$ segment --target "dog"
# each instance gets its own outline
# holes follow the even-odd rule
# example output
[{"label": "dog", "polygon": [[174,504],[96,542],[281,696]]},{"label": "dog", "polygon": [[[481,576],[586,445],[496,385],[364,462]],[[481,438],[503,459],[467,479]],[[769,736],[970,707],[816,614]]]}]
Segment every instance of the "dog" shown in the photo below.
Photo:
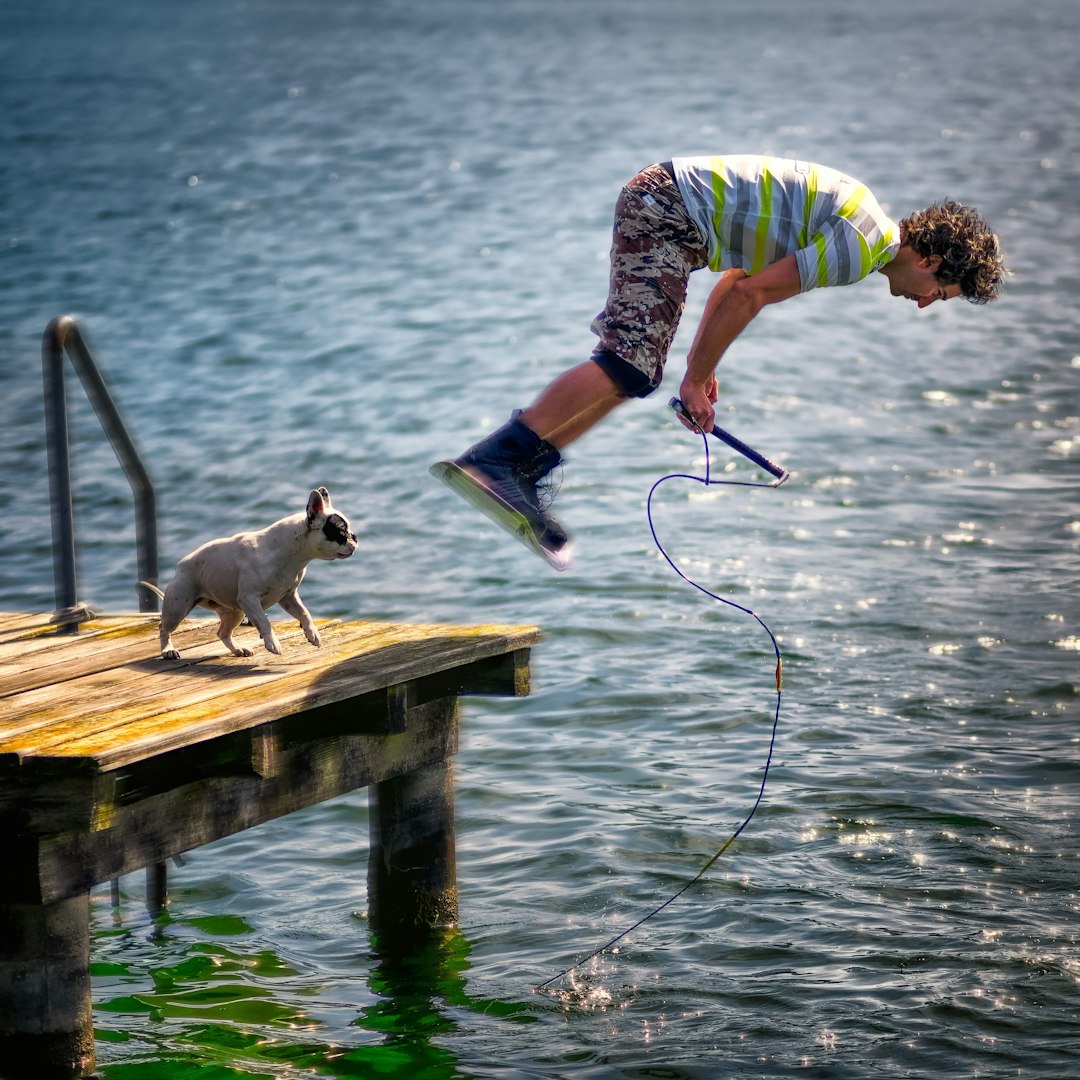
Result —
[{"label": "dog", "polygon": [[328,489],[320,487],[310,493],[306,510],[278,520],[260,531],[238,533],[230,537],[210,540],[179,561],[175,576],[162,595],[160,634],[161,658],[178,659],[180,655],[170,636],[196,605],[216,611],[220,621],[217,636],[235,656],[253,656],[253,650],[236,644],[231,635],[245,616],[258,630],[267,651],[280,655],[282,647],[264,611],[277,603],[300,623],[308,642],[317,647],[321,645],[320,636],[297,590],[312,559],[333,560],[349,558],[357,548],[357,538],[346,518],[333,509]]}]

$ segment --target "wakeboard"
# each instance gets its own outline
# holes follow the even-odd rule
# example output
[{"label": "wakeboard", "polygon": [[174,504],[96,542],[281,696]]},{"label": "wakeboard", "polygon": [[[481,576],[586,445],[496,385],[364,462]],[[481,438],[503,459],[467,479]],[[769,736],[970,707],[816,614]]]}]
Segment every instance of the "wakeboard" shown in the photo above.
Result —
[{"label": "wakeboard", "polygon": [[454,492],[533,552],[538,555],[557,571],[563,571],[569,566],[569,543],[557,550],[545,546],[541,541],[541,534],[526,517],[504,500],[500,495],[455,463],[447,460],[435,463],[429,469],[429,474],[441,481]]}]

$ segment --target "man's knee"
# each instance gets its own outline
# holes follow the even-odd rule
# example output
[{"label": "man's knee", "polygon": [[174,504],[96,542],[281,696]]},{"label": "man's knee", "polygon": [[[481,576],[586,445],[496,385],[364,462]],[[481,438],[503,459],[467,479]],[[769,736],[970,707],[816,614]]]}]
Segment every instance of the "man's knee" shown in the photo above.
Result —
[{"label": "man's knee", "polygon": [[661,372],[656,373],[656,382],[648,375],[608,349],[598,348],[592,353],[591,358],[613,381],[621,394],[627,397],[642,398],[652,393],[659,384]]}]

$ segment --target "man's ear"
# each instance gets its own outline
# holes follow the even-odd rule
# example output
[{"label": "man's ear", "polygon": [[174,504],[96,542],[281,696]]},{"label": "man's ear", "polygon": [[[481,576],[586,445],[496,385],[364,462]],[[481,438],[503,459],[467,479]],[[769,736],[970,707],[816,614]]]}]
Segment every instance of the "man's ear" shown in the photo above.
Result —
[{"label": "man's ear", "polygon": [[936,274],[943,260],[941,256],[936,254],[923,257],[919,264],[930,269]]}]

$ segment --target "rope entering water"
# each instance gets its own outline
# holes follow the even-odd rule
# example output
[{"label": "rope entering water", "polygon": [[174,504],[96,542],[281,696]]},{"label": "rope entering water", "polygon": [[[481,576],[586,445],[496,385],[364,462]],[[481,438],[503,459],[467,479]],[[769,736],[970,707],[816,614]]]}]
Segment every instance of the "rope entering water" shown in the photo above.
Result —
[{"label": "rope entering water", "polygon": [[[720,485],[758,487],[777,487],[778,482],[768,483],[711,479],[708,437],[698,428],[704,442],[705,456],[705,477],[674,472],[661,477],[651,487],[647,500],[647,518],[652,537],[660,554],[679,577],[710,598],[751,616],[766,631],[776,659],[775,676],[776,698],[769,744],[761,782],[755,801],[743,821],[694,876],[664,902],[607,942],[579,959],[550,978],[536,985],[532,991],[540,992],[589,961],[607,951],[675,902],[703,877],[747,827],[754,816],[763,799],[774,750],[779,721],[782,692],[782,657],[775,635],[762,618],[754,610],[715,593],[684,573],[666,551],[656,531],[652,510],[653,497],[662,484],[674,479],[690,480],[708,486]],[[747,456],[756,461],[768,461],[751,451]],[[735,447],[742,453],[750,449],[741,443]],[[733,446],[729,436],[723,440]]]}]

